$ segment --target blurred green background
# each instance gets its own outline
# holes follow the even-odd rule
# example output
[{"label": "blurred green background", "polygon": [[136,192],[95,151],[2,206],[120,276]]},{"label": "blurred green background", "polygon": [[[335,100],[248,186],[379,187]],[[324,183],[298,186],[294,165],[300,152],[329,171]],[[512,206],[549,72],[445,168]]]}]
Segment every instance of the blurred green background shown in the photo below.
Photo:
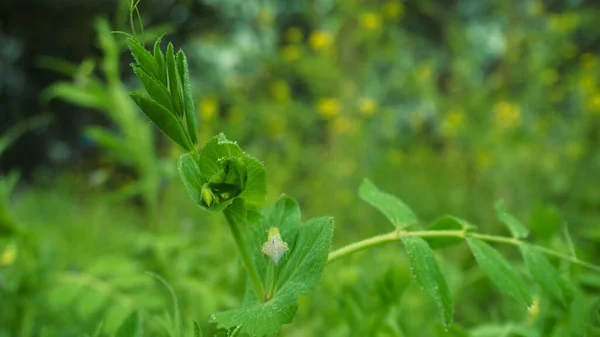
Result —
[{"label": "blurred green background", "polygon": [[[365,176],[412,207],[424,226],[445,213],[463,217],[487,233],[507,234],[495,216],[494,201],[503,198],[509,210],[530,227],[534,241],[563,252],[569,252],[568,227],[578,258],[600,263],[600,3],[590,0],[341,0],[226,0],[143,0],[139,6],[145,27],[144,38],[149,43],[163,33],[188,55],[196,99],[201,145],[221,131],[266,165],[270,202],[285,192],[299,201],[305,219],[326,214],[336,217],[335,247],[391,230],[384,218],[357,198],[358,184]],[[167,335],[172,324],[173,304],[166,289],[145,272],[151,271],[164,277],[175,290],[187,330],[196,319],[208,336],[226,334],[207,323],[212,312],[239,306],[243,292],[243,272],[223,218],[203,212],[189,199],[174,169],[179,151],[162,136],[127,97],[127,92],[139,87],[128,65],[132,60],[116,30],[129,30],[127,1],[5,1],[0,4],[0,198],[0,336],[81,336],[97,330],[109,337],[127,315],[138,308],[145,313],[148,335]],[[432,322],[439,321],[433,301],[410,280],[407,259],[400,248],[391,245],[355,255],[326,267],[323,284],[302,302],[293,324],[284,327],[284,336],[501,336],[569,336],[564,309],[538,290],[539,308],[530,311],[498,293],[477,267],[465,247],[452,248],[438,255],[455,300],[456,329],[446,332]],[[586,333],[598,336],[600,275],[557,262],[562,272],[586,291],[590,319]],[[515,251],[506,250],[506,256],[516,258]]]}]

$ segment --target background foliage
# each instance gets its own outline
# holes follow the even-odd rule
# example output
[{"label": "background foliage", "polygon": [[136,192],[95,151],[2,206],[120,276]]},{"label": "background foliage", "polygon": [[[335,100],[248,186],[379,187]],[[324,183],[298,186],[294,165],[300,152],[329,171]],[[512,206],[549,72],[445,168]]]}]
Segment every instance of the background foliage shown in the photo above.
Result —
[{"label": "background foliage", "polygon": [[[334,248],[388,229],[385,218],[360,200],[357,187],[364,176],[410,205],[424,225],[447,213],[466,219],[484,232],[507,234],[493,207],[497,199],[530,229],[532,238],[546,246],[597,263],[600,252],[600,88],[599,84],[600,8],[594,1],[433,1],[331,1],[205,0],[169,2],[143,1],[140,6],[149,42],[167,27],[176,46],[182,45],[190,64],[202,145],[220,131],[244,146],[245,151],[265,162],[268,174],[268,200],[273,203],[283,192],[299,200],[303,220],[326,215],[335,217]],[[131,312],[142,310],[148,335],[166,335],[176,330],[172,300],[166,288],[146,271],[160,275],[175,289],[186,331],[198,320],[206,335],[226,334],[208,321],[211,313],[237,307],[242,302],[244,277],[223,219],[202,211],[190,201],[174,170],[180,150],[164,140],[124,94],[140,86],[133,78],[124,39],[107,31],[125,28],[127,3],[66,1],[28,11],[14,1],[0,3],[0,56],[0,129],[3,135],[19,120],[48,111],[55,120],[25,135],[0,156],[0,166],[5,172],[17,168],[25,174],[13,190],[15,173],[2,180],[1,221],[18,229],[0,232],[0,336],[79,336],[97,331],[108,337]],[[377,336],[593,336],[598,334],[600,275],[551,260],[578,289],[577,305],[566,307],[537,287],[532,308],[499,294],[477,266],[466,245],[453,247],[436,255],[453,297],[455,325],[447,331],[431,322],[439,322],[436,304],[410,277],[409,258],[394,244],[343,259],[326,267],[322,284],[302,300],[293,324],[284,327],[283,336]],[[52,13],[65,15],[53,30],[41,25]],[[501,247],[503,255],[518,261],[519,252]],[[48,67],[68,75],[59,79]],[[33,25],[28,31],[18,18]]]}]

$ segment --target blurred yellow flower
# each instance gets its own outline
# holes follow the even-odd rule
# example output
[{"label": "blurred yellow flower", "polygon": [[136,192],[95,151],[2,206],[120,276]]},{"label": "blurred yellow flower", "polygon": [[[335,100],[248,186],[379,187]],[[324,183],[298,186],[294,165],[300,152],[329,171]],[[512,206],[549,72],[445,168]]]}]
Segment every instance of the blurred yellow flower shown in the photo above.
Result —
[{"label": "blurred yellow flower", "polygon": [[283,138],[285,134],[286,124],[286,120],[279,116],[274,116],[267,121],[266,126],[267,135],[272,139],[279,140]]},{"label": "blurred yellow flower", "polygon": [[572,160],[576,160],[580,159],[583,153],[583,149],[582,144],[576,141],[572,141],[567,144],[566,151],[566,155]]},{"label": "blurred yellow flower", "polygon": [[207,121],[210,120],[218,114],[219,108],[219,103],[217,99],[213,97],[206,97],[201,100],[199,106],[200,113],[203,119],[203,120]]},{"label": "blurred yellow flower", "polygon": [[421,82],[425,82],[426,81],[430,78],[433,73],[433,69],[432,65],[427,62],[423,62],[417,67],[416,72],[417,79]]},{"label": "blurred yellow flower", "polygon": [[583,69],[586,70],[591,70],[595,68],[597,62],[596,58],[593,54],[588,52],[589,53],[584,53],[581,57],[581,64]]},{"label": "blurred yellow flower", "polygon": [[343,116],[339,116],[334,119],[332,125],[332,129],[333,133],[338,134],[347,134],[355,132],[357,128],[357,124],[355,120]]},{"label": "blurred yellow flower", "polygon": [[541,81],[546,85],[550,85],[555,84],[558,78],[558,74],[556,70],[551,68],[547,68],[549,69],[544,69],[541,74]]},{"label": "blurred yellow flower", "polygon": [[590,111],[596,113],[600,113],[600,91],[595,90],[592,94],[591,93],[588,97],[586,101],[586,108]]},{"label": "blurred yellow flower", "polygon": [[492,162],[492,158],[491,154],[487,151],[483,150],[480,150],[475,153],[475,162],[476,166],[480,169],[486,169],[491,166]]},{"label": "blurred yellow flower", "polygon": [[290,90],[288,85],[286,81],[284,80],[279,80],[277,81],[271,85],[270,90],[271,95],[275,101],[281,102],[285,102],[289,101],[290,95]]},{"label": "blurred yellow flower", "polygon": [[387,18],[393,19],[397,19],[403,16],[404,12],[404,8],[401,2],[397,1],[388,1],[382,6],[382,10],[384,14]]},{"label": "blurred yellow flower", "polygon": [[381,26],[381,21],[380,17],[376,14],[371,12],[367,13],[364,13],[361,17],[361,22],[362,26],[368,30],[375,31],[373,30],[378,30]]},{"label": "blurred yellow flower", "polygon": [[372,99],[368,98],[363,98],[360,102],[360,111],[363,115],[368,116],[372,115],[376,112],[377,108],[377,104]]},{"label": "blurred yellow flower", "polygon": [[540,312],[540,302],[539,298],[535,298],[532,303],[528,308],[528,312],[527,321],[531,324],[535,322],[539,316]]},{"label": "blurred yellow flower", "polygon": [[579,84],[582,91],[586,93],[592,93],[596,91],[596,78],[594,74],[587,72],[589,73],[584,73],[581,77],[580,82]]},{"label": "blurred yellow flower", "polygon": [[282,58],[287,62],[292,62],[300,59],[301,55],[301,49],[296,45],[288,45],[290,46],[285,46],[282,50]]},{"label": "blurred yellow flower", "polygon": [[231,106],[227,112],[227,121],[231,124],[241,124],[244,120],[244,112],[241,107],[237,106]]},{"label": "blurred yellow flower", "polygon": [[390,149],[387,154],[387,158],[391,165],[394,166],[400,166],[404,163],[405,156],[403,151],[399,149]]},{"label": "blurred yellow flower", "polygon": [[293,27],[288,28],[285,32],[285,40],[289,43],[297,43],[303,40],[303,34],[302,30],[298,27],[293,26]]},{"label": "blurred yellow flower", "polygon": [[573,30],[577,28],[579,24],[579,14],[573,13],[562,13],[556,14],[551,16],[549,20],[549,26],[551,31],[556,32],[568,32]]},{"label": "blurred yellow flower", "polygon": [[5,266],[7,266],[13,264],[16,259],[17,255],[17,248],[15,244],[11,242],[4,250],[0,255],[0,267]]},{"label": "blurred yellow flower", "polygon": [[442,124],[442,132],[447,135],[451,135],[452,136],[457,134],[460,129],[464,124],[465,120],[465,114],[462,109],[458,108],[451,111],[445,115]]},{"label": "blurred yellow flower", "polygon": [[330,118],[339,115],[341,112],[342,107],[340,102],[334,98],[324,98],[318,101],[317,108],[320,116],[326,118]]},{"label": "blurred yellow flower", "polygon": [[494,108],[496,125],[503,129],[509,129],[517,127],[521,124],[521,110],[519,106],[505,101],[501,101],[496,104]]},{"label": "blurred yellow flower", "polygon": [[545,11],[545,7],[543,3],[541,1],[537,0],[538,1],[533,1],[529,3],[529,7],[528,9],[531,16],[538,16],[544,13]]},{"label": "blurred yellow flower", "polygon": [[265,27],[271,25],[273,21],[274,16],[272,11],[269,7],[264,7],[259,10],[259,11],[257,15],[257,21],[260,26]]},{"label": "blurred yellow flower", "polygon": [[563,54],[566,59],[570,59],[576,56],[578,52],[578,50],[577,45],[571,42],[567,42],[567,43],[563,51]]},{"label": "blurred yellow flower", "polygon": [[548,153],[542,158],[541,162],[542,168],[546,170],[547,171],[551,171],[555,169],[559,161],[558,155],[554,153]]},{"label": "blurred yellow flower", "polygon": [[311,35],[309,39],[309,43],[312,48],[317,51],[321,50],[325,50],[329,48],[332,44],[333,43],[333,39],[331,35],[325,32],[321,31],[316,31],[311,34]]}]

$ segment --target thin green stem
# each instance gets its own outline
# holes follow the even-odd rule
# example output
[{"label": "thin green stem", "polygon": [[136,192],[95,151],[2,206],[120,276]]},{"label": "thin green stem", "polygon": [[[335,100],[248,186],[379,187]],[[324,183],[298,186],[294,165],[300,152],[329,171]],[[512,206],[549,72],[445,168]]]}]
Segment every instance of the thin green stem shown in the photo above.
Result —
[{"label": "thin green stem", "polygon": [[277,267],[274,263],[270,263],[270,264],[267,268],[267,279],[266,283],[267,295],[266,299],[267,301],[273,298],[276,286],[277,278]]},{"label": "thin green stem", "polygon": [[507,244],[517,246],[527,244],[545,254],[550,255],[595,271],[600,273],[600,266],[581,260],[575,257],[552,250],[551,249],[529,243],[515,238],[467,232],[460,230],[442,230],[420,231],[406,231],[398,230],[386,234],[380,235],[350,244],[332,252],[329,254],[327,263],[330,263],[340,258],[358,251],[386,243],[398,241],[405,237],[453,237],[464,238],[467,236],[485,241]]},{"label": "thin green stem", "polygon": [[252,259],[238,225],[235,220],[227,210],[223,212],[228,223],[232,234],[236,243],[240,255],[243,263],[248,273],[255,292],[257,296],[261,300],[265,298],[265,293],[262,285],[260,281],[259,275],[254,263],[253,263]]}]

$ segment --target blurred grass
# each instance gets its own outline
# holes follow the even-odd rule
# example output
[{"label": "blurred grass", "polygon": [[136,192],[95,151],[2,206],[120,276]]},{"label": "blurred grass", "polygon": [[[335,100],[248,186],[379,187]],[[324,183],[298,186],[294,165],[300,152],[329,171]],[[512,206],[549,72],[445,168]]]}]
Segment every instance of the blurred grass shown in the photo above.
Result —
[{"label": "blurred grass", "polygon": [[[531,228],[535,241],[566,253],[569,248],[562,230],[568,224],[578,257],[598,263],[600,207],[600,101],[597,8],[587,2],[566,2],[546,8],[541,1],[466,1],[458,3],[349,0],[335,4],[330,2],[287,8],[277,1],[217,4],[207,0],[221,24],[190,36],[183,47],[190,58],[197,94],[201,144],[221,131],[266,165],[270,202],[284,192],[298,200],[304,219],[325,215],[336,217],[335,247],[392,229],[383,216],[357,198],[358,183],[366,176],[387,192],[398,196],[417,213],[423,227],[446,213],[468,220],[487,233],[507,233],[496,218],[493,202],[503,198],[510,212]],[[0,254],[8,263],[0,263],[0,336],[79,336],[91,332],[103,320],[103,335],[110,335],[127,315],[138,307],[148,314],[150,335],[165,335],[162,322],[170,305],[169,294],[144,271],[160,274],[174,287],[188,331],[193,319],[201,322],[206,335],[226,335],[206,323],[211,313],[241,304],[245,278],[223,218],[201,212],[188,197],[173,170],[179,153],[171,147],[159,152],[147,135],[145,169],[154,172],[151,204],[156,226],[149,226],[148,209],[122,197],[109,184],[90,186],[92,172],[79,166],[68,169],[51,181],[43,178],[20,186],[6,206],[23,234],[0,238]],[[283,336],[450,336],[431,323],[438,320],[434,303],[410,280],[407,259],[397,245],[361,252],[327,267],[322,285],[302,301],[294,323],[284,328]],[[458,246],[437,254],[455,300],[457,325],[476,332],[478,326],[493,325],[530,331],[518,336],[561,336],[568,329],[564,309],[535,288],[541,309],[536,313],[499,294],[476,266],[466,247]],[[600,277],[555,260],[563,274],[586,290],[588,304],[597,303]],[[126,169],[107,151],[100,161],[113,163],[106,172],[112,179]],[[126,90],[115,72],[111,82],[119,96]],[[500,247],[504,255],[517,262],[518,252]],[[124,105],[110,105],[109,114],[120,116]],[[114,49],[110,65],[117,70],[119,52]],[[157,168],[164,159],[169,169]],[[145,120],[141,132],[152,126]]]}]

